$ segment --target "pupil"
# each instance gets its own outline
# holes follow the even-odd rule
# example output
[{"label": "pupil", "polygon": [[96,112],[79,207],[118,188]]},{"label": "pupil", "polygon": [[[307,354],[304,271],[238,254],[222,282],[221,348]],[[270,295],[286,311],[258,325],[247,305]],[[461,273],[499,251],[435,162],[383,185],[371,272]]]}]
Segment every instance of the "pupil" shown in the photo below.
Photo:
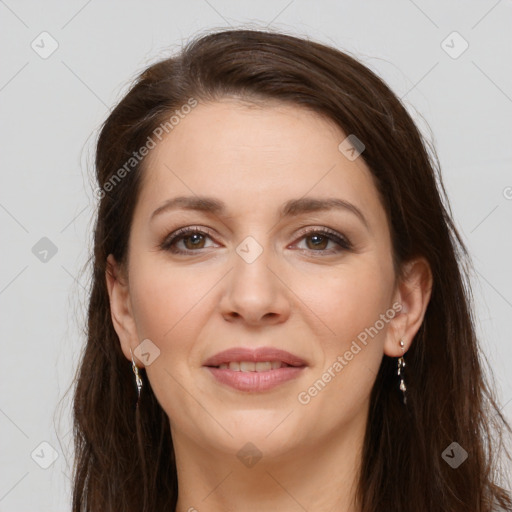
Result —
[{"label": "pupil", "polygon": [[[326,239],[324,236],[320,235],[311,235],[311,241],[316,240],[317,242],[313,242],[313,245],[318,248],[318,247],[324,243],[325,243]],[[319,243],[316,243],[318,242],[319,240]]]},{"label": "pupil", "polygon": [[192,240],[193,240],[191,244],[191,245],[196,246],[200,244],[202,240],[201,239],[202,235],[198,233],[194,233],[196,234],[193,234],[188,237],[189,241]]}]

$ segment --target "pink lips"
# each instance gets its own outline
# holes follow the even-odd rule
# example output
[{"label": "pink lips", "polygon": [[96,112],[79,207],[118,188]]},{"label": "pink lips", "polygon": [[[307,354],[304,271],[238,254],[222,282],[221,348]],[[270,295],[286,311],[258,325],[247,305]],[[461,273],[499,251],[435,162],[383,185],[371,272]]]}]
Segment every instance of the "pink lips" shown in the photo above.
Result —
[{"label": "pink lips", "polygon": [[[237,347],[220,352],[209,359],[203,364],[216,380],[238,390],[245,391],[264,391],[275,387],[298,376],[307,365],[304,360],[286,351],[270,347],[261,347],[254,349]],[[278,361],[282,363],[282,367],[265,371],[238,371],[227,368],[219,368],[219,365],[225,365],[231,362],[273,362]]]}]

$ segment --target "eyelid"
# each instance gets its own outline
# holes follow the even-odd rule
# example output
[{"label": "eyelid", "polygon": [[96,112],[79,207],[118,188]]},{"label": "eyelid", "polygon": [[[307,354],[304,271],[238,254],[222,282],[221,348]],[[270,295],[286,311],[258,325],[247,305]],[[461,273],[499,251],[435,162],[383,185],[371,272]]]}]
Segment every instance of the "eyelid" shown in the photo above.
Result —
[{"label": "eyelid", "polygon": [[[320,234],[321,236],[325,236],[330,240],[335,242],[339,247],[336,253],[353,250],[353,244],[345,235],[331,228],[324,226],[319,227],[317,226],[310,226],[300,230],[297,236],[298,236],[297,241],[303,240],[305,236],[311,234]],[[332,254],[332,251],[324,250],[315,251],[313,250],[308,250],[313,253],[317,253]]]},{"label": "eyelid", "polygon": [[[204,235],[213,240],[215,236],[210,229],[204,226],[192,225],[179,228],[169,234],[158,246],[159,249],[184,255],[191,254],[195,252],[199,252],[201,248],[197,250],[180,250],[172,251],[171,248],[175,243],[196,233]],[[294,242],[290,245],[294,245],[310,234],[317,234],[327,237],[329,241],[333,241],[338,247],[334,252],[338,253],[353,250],[353,244],[345,235],[331,228],[324,226],[308,226],[301,229],[297,234]],[[298,249],[302,251],[309,251],[310,253],[329,254],[333,254],[332,250],[320,250],[316,251],[312,249]]]},{"label": "eyelid", "polygon": [[162,242],[158,244],[158,247],[163,250],[170,250],[166,247],[171,243],[175,243],[178,239],[179,242],[180,237],[184,238],[191,235],[195,233],[204,234],[213,239],[215,236],[212,231],[212,230],[204,226],[195,225],[179,228],[173,231],[166,236],[164,238]]},{"label": "eyelid", "polygon": [[302,228],[296,236],[302,237],[310,233],[323,233],[328,234],[341,239],[348,243],[350,243],[347,237],[341,233],[331,228],[324,226],[307,226],[309,227]]}]

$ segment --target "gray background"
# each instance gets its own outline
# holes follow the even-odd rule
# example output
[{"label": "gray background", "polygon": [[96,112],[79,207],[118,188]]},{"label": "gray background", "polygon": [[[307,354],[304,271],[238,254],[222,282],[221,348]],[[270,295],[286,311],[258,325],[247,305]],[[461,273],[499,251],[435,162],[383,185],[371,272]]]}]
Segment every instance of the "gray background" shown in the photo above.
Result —
[{"label": "gray background", "polygon": [[[68,511],[72,460],[68,389],[82,348],[88,274],[81,271],[89,253],[95,200],[90,179],[93,145],[99,125],[139,71],[149,64],[165,56],[192,37],[213,28],[227,27],[274,28],[314,38],[352,52],[383,78],[399,96],[437,148],[455,220],[473,256],[477,273],[473,282],[476,305],[476,320],[484,351],[493,369],[503,410],[512,421],[512,376],[507,364],[512,360],[512,284],[511,259],[512,181],[510,166],[512,159],[512,88],[511,1],[321,1],[291,0],[258,2],[217,0],[181,2],[89,1],[47,2],[0,0],[0,35],[3,61],[0,70],[0,94],[2,155],[0,201],[1,246],[0,295],[2,357],[0,407],[0,511]],[[59,47],[48,56],[53,44]],[[52,454],[59,456],[52,465]]]}]

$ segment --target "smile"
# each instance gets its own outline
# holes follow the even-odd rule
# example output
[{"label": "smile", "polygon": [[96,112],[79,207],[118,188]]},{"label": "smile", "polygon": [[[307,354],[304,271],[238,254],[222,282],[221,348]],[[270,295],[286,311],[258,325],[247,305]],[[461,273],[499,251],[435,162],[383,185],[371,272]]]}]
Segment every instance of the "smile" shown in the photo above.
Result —
[{"label": "smile", "polygon": [[307,362],[298,356],[284,350],[273,347],[233,347],[216,354],[205,361],[203,366],[213,378],[216,383],[241,391],[250,392],[258,392],[267,391],[298,377],[307,367]]},{"label": "smile", "polygon": [[282,367],[289,366],[281,361],[263,361],[259,362],[245,361],[235,362],[223,363],[218,366],[219,369],[228,369],[232,371],[249,372],[264,372],[278,369]]}]

